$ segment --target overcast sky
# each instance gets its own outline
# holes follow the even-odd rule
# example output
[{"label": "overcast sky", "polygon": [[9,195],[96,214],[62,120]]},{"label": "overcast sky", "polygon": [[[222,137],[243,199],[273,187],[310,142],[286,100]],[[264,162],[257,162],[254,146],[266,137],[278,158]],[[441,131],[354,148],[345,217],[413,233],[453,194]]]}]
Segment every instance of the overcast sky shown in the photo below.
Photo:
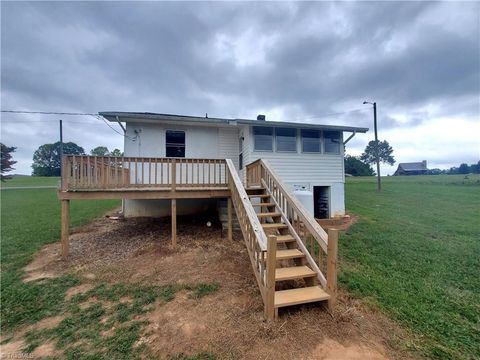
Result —
[{"label": "overcast sky", "polygon": [[[361,103],[365,100],[378,102],[379,139],[387,139],[393,147],[396,162],[427,161],[430,168],[446,168],[463,162],[474,163],[480,159],[480,2],[368,2],[250,3],[198,2],[194,3],[128,2],[1,2],[1,106],[3,110],[60,111],[96,113],[100,111],[135,111],[254,119],[257,114],[265,114],[268,120],[280,120],[373,127],[372,107]],[[31,174],[32,153],[38,146],[58,140],[58,118],[64,119],[65,141],[74,141],[88,151],[99,144],[123,149],[123,138],[97,119],[86,116],[19,115],[2,113],[1,141],[16,148],[16,173]],[[347,153],[359,155],[374,133],[370,132],[356,136],[347,146]],[[384,173],[392,173],[396,167],[383,166]]]}]

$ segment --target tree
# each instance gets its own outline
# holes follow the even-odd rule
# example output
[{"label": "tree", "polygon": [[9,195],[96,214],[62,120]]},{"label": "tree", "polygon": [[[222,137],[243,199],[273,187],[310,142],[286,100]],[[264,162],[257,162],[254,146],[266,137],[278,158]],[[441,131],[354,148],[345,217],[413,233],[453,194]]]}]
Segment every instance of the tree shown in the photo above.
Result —
[{"label": "tree", "polygon": [[120,157],[124,155],[125,154],[118,149],[116,148],[109,154],[112,156]]},{"label": "tree", "polygon": [[347,155],[344,160],[345,168],[345,173],[354,176],[371,176],[375,175],[375,173],[371,166],[363,162],[359,159],[358,158],[353,156]]},{"label": "tree", "polygon": [[[60,166],[61,162],[60,157],[60,141],[53,144],[45,144],[39,147],[35,152],[33,156],[33,162],[32,166],[33,170],[32,176],[60,176],[61,171]],[[84,155],[85,153],[83,148],[72,142],[63,143],[63,153],[71,155]]]},{"label": "tree", "polygon": [[97,147],[93,149],[90,151],[91,155],[98,156],[107,156],[118,157],[123,156],[123,152],[116,148],[111,152],[109,152],[108,148],[104,146],[97,146]]},{"label": "tree", "polygon": [[458,171],[458,173],[461,174],[468,174],[470,172],[470,168],[467,163],[463,163],[459,166]]},{"label": "tree", "polygon": [[2,143],[0,143],[0,151],[1,161],[0,178],[2,182],[8,179],[12,179],[10,175],[5,175],[3,174],[11,171],[14,170],[13,165],[18,162],[17,161],[13,161],[12,158],[12,153],[16,151],[16,147],[9,147],[5,145]]},{"label": "tree", "polygon": [[97,147],[93,149],[90,151],[91,155],[98,156],[107,156],[109,155],[109,151],[107,147],[103,146],[97,146]]},{"label": "tree", "polygon": [[470,172],[476,174],[480,173],[480,160],[476,163],[478,164],[472,164],[470,167]]},{"label": "tree", "polygon": [[[392,155],[393,149],[386,140],[384,141],[378,141],[378,153],[380,162],[387,163],[391,165],[395,164],[395,160]],[[375,141],[370,141],[366,147],[363,154],[361,155],[360,160],[368,164],[372,164],[376,163]]]}]

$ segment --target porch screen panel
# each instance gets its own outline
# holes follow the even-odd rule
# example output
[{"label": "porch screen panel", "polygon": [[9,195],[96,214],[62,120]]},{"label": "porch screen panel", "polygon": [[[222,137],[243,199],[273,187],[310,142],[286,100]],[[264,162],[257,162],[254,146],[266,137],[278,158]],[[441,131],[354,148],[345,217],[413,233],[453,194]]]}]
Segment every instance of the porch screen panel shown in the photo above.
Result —
[{"label": "porch screen panel", "polygon": [[336,131],[324,131],[324,149],[325,153],[334,154],[340,154],[340,132]]},{"label": "porch screen panel", "polygon": [[320,153],[321,151],[321,132],[318,130],[303,129],[301,130],[302,144],[302,152],[309,153]]},{"label": "porch screen panel", "polygon": [[273,128],[269,127],[258,127],[253,127],[254,137],[254,150],[259,151],[273,151]]}]

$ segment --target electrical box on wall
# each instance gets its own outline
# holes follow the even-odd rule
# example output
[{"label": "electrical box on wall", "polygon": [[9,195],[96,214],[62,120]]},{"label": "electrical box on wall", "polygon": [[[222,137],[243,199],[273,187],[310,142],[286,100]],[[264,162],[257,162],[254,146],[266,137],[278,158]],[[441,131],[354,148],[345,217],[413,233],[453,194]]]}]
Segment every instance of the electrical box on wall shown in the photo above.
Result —
[{"label": "electrical box on wall", "polygon": [[310,190],[310,184],[308,183],[294,183],[296,184],[291,184],[293,191],[306,190]]}]

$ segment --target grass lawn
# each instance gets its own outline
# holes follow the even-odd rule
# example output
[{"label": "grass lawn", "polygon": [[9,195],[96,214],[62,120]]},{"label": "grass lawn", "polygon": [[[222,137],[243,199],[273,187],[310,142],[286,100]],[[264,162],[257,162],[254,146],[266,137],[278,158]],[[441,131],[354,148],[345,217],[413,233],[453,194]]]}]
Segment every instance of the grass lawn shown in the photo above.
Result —
[{"label": "grass lawn", "polygon": [[0,187],[8,187],[41,186],[58,186],[60,182],[60,177],[44,177],[22,176],[17,176],[13,178],[4,182],[0,182]]},{"label": "grass lawn", "polygon": [[416,339],[410,346],[428,358],[445,359],[480,359],[480,175],[462,176],[434,176],[394,177],[383,178],[383,191],[377,194],[375,178],[348,178],[346,186],[346,209],[362,218],[341,239],[340,250],[342,269],[340,280],[350,291],[369,300],[402,325],[409,329]]},{"label": "grass lawn", "polygon": [[[33,324],[47,317],[61,315],[65,318],[53,328],[28,331],[23,338],[25,342],[24,352],[31,352],[44,342],[53,341],[66,358],[77,359],[129,359],[147,355],[149,350],[144,347],[134,347],[135,342],[140,338],[141,330],[146,324],[132,319],[137,315],[150,311],[152,303],[159,299],[166,302],[174,298],[177,291],[184,290],[189,291],[192,298],[198,299],[218,290],[218,284],[212,283],[188,285],[154,286],[146,286],[142,284],[98,284],[86,293],[66,300],[65,293],[69,288],[81,284],[82,280],[73,274],[68,274],[57,278],[35,281],[27,283],[22,282],[23,268],[43,245],[59,240],[60,218],[60,204],[57,198],[55,189],[9,189],[1,191],[1,324],[3,335],[11,333],[25,325]],[[87,223],[111,209],[121,205],[119,200],[88,201],[72,201],[71,208],[71,223],[73,227]],[[32,178],[16,178],[6,183],[10,186],[33,186],[57,184],[58,178]],[[79,306],[81,302],[93,297],[99,300],[87,308]],[[132,299],[132,303],[124,303],[119,300],[127,296]],[[112,309],[102,305],[107,302],[115,304]],[[7,337],[2,341],[6,343],[13,339]],[[100,336],[106,332],[110,332],[109,336]]]}]

